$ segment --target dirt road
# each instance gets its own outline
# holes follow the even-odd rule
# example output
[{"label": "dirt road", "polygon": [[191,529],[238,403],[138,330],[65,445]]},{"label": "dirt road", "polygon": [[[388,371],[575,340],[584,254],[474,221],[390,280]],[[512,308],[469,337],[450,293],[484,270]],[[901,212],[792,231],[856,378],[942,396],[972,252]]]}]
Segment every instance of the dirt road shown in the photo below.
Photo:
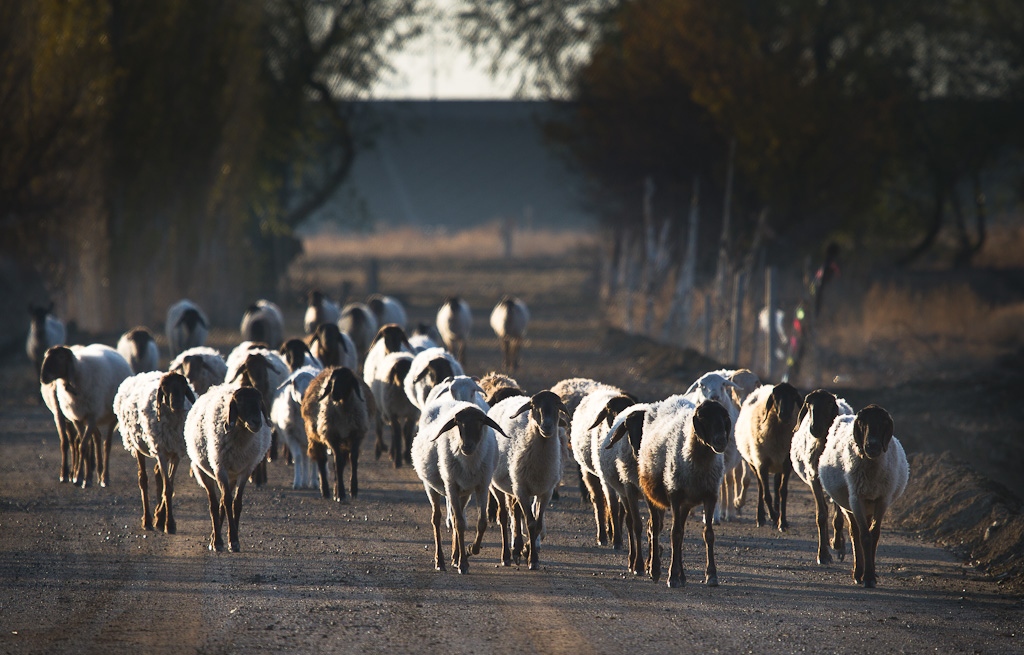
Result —
[{"label": "dirt road", "polygon": [[[879,589],[865,590],[851,584],[848,561],[821,568],[814,563],[813,506],[809,492],[796,483],[790,493],[791,530],[784,534],[754,527],[749,515],[715,529],[720,588],[703,586],[703,547],[697,518],[688,522],[683,559],[689,583],[678,590],[627,574],[624,553],[595,545],[592,514],[570,486],[549,512],[540,572],[498,567],[499,535],[491,528],[467,575],[433,571],[429,505],[413,470],[373,461],[371,441],[364,442],[359,498],[344,506],[320,498],[316,492],[290,490],[291,472],[280,463],[270,465],[268,486],[247,488],[240,529],[242,553],[210,553],[206,547],[210,526],[201,490],[184,470],[179,474],[175,501],[178,535],[142,531],[134,462],[116,445],[110,487],[84,490],[57,483],[58,453],[52,422],[34,397],[27,363],[4,366],[0,386],[10,392],[0,410],[0,653],[318,652],[575,653],[669,652],[780,653],[807,652],[1024,653],[1024,604],[944,551],[893,529],[884,529],[879,554]],[[521,383],[537,389],[567,376],[581,374],[626,385],[652,397],[669,390],[664,383],[644,379],[627,360],[600,353],[600,326],[583,283],[587,270],[568,270],[565,283],[533,302],[535,320]],[[470,348],[470,367],[474,373],[499,362],[497,347],[477,315],[479,340]],[[483,308],[496,289],[482,283],[473,306]],[[414,318],[425,314],[435,299],[409,302]],[[661,537],[668,556],[668,531]]]}]

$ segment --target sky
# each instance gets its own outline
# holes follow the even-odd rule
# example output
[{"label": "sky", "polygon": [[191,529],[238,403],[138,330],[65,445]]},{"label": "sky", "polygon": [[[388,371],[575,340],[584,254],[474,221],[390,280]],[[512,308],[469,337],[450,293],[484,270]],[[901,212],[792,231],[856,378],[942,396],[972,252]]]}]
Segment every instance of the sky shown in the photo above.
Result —
[{"label": "sky", "polygon": [[431,26],[418,38],[410,42],[403,51],[393,56],[392,63],[396,70],[378,82],[372,93],[373,99],[512,99],[519,79],[506,75],[493,79],[488,72],[489,60],[485,57],[476,60],[454,32],[454,27],[442,17],[445,12],[452,13],[457,5],[457,0],[430,0],[422,3],[427,9],[437,12],[442,18],[430,21]]}]

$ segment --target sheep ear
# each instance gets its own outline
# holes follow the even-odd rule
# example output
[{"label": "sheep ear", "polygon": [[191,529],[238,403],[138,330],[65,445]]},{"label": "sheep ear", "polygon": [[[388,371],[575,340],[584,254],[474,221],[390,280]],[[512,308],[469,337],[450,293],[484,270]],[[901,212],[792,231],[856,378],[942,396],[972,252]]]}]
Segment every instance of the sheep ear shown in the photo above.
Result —
[{"label": "sheep ear", "polygon": [[853,423],[853,435],[855,444],[857,449],[860,454],[863,454],[864,450],[864,442],[866,435],[863,422],[858,416]]},{"label": "sheep ear", "polygon": [[414,378],[414,382],[419,382],[423,381],[430,371],[429,367],[423,370]]},{"label": "sheep ear", "polygon": [[204,328],[208,328],[208,325],[206,321],[203,317],[202,314],[198,314],[198,316],[197,316],[199,324],[201,324]]},{"label": "sheep ear", "polygon": [[447,423],[443,425],[431,439],[431,441],[435,441],[439,438],[441,434],[450,430],[456,426],[457,422],[455,416],[447,422]]},{"label": "sheep ear", "polygon": [[532,402],[529,398],[526,403],[514,414],[509,418],[515,418],[523,414],[532,409]]},{"label": "sheep ear", "polygon": [[236,370],[235,374],[234,375],[229,381],[229,382],[233,382],[239,378],[245,370],[244,366]]},{"label": "sheep ear", "polygon": [[698,388],[699,384],[699,379],[698,381],[694,381],[687,389],[684,394],[684,395],[688,395],[692,393]]},{"label": "sheep ear", "polygon": [[269,426],[271,420],[269,411],[265,402],[261,396],[260,405],[261,411],[266,422]]},{"label": "sheep ear", "polygon": [[235,429],[238,418],[238,407],[236,402],[233,398],[229,403],[228,416],[228,420],[225,426],[227,431],[231,431]]},{"label": "sheep ear", "polygon": [[766,413],[771,412],[775,405],[774,395],[769,394],[768,398],[766,402]]},{"label": "sheep ear", "polygon": [[798,415],[797,422],[798,427],[803,421],[804,417],[808,414],[809,410],[809,404],[805,402],[802,406]]},{"label": "sheep ear", "polygon": [[[615,444],[626,434],[627,430],[625,420],[611,433],[609,443],[605,448],[611,450]],[[596,422],[594,428],[597,424]]]},{"label": "sheep ear", "polygon": [[485,415],[483,418],[483,422],[487,425],[491,427],[496,432],[509,440],[510,438],[496,421],[495,421],[490,417]]},{"label": "sheep ear", "polygon": [[186,398],[191,402],[189,403],[195,403],[196,399],[193,392],[191,388],[187,384],[184,388],[184,394]]},{"label": "sheep ear", "polygon": [[354,390],[357,397],[361,400],[365,401],[365,399],[362,392],[361,385],[357,382],[354,386]]},{"label": "sheep ear", "polygon": [[324,385],[323,392],[319,395],[318,400],[321,400],[327,397],[332,392],[333,386],[333,379],[328,379]]},{"label": "sheep ear", "polygon": [[592,430],[598,427],[608,416],[608,411],[605,407],[598,415],[592,425],[588,429],[588,431]]}]

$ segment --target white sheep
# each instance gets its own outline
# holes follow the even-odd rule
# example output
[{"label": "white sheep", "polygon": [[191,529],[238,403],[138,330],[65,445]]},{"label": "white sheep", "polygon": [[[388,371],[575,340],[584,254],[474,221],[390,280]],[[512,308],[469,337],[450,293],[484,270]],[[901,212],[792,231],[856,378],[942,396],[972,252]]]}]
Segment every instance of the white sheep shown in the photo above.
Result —
[{"label": "white sheep", "polygon": [[404,387],[411,402],[418,408],[422,410],[425,405],[425,401],[432,388],[447,378],[465,374],[463,368],[451,353],[443,348],[439,347],[426,350],[416,354],[412,363],[409,373],[405,379]]},{"label": "white sheep", "polygon": [[376,317],[370,309],[364,303],[349,303],[341,311],[340,317],[337,322],[339,329],[350,337],[355,344],[360,356],[365,357],[378,332],[378,325]]},{"label": "white sheep", "polygon": [[317,326],[323,323],[336,323],[341,315],[337,304],[326,297],[321,291],[314,289],[307,292],[307,308],[304,317],[304,330],[307,335],[311,334],[316,330]]},{"label": "white sheep", "polygon": [[220,529],[225,516],[228,520],[229,548],[233,553],[240,550],[238,530],[244,488],[250,475],[270,447],[271,433],[268,411],[261,395],[256,389],[230,384],[221,384],[213,387],[197,399],[186,419],[185,440],[193,474],[199,484],[207,491],[212,527],[209,550],[223,551],[224,546]]},{"label": "white sheep", "polygon": [[615,416],[610,428],[601,430],[602,438],[594,444],[602,490],[607,498],[616,497],[621,500],[625,515],[628,540],[628,569],[637,576],[643,572],[642,544],[642,519],[639,508],[639,498],[643,495],[639,485],[638,468],[638,456],[645,425],[652,423],[657,414],[657,404],[644,403],[631,405]]},{"label": "white sheep", "polygon": [[507,371],[513,371],[520,366],[520,350],[526,335],[527,328],[530,318],[530,313],[527,306],[521,299],[507,295],[495,305],[490,316],[490,326],[501,343],[503,365],[503,369]]},{"label": "white sheep", "polygon": [[[653,421],[644,427],[638,453],[638,479],[651,511],[649,538],[651,544],[648,569],[653,580],[659,581],[661,568],[659,540],[666,509],[671,509],[673,522],[671,537],[672,548],[668,579],[669,588],[685,585],[685,574],[682,564],[681,555],[686,518],[692,508],[702,503],[706,517],[713,514],[724,473],[723,454],[728,444],[731,424],[727,410],[715,401],[704,401],[696,407],[686,398],[677,395],[660,403]],[[714,553],[713,521],[706,521],[703,532],[706,554],[705,584],[717,587],[718,581]]]},{"label": "white sheep", "polygon": [[[375,368],[375,375],[370,385],[382,422],[391,427],[391,443],[389,451],[395,468],[400,467],[403,462],[412,463],[412,450],[413,440],[420,411],[410,400],[404,389],[404,384],[414,358],[411,353],[400,351],[386,354]],[[375,446],[375,452],[380,452],[384,447],[381,439]]]},{"label": "white sheep", "polygon": [[[227,359],[227,370],[224,381],[254,387],[260,391],[267,406],[271,405],[275,393],[290,373],[288,365],[278,353],[251,342],[243,342],[230,353]],[[261,462],[256,468],[252,482],[258,485],[264,485],[267,481],[266,462]],[[277,446],[276,433],[272,433],[272,440],[267,459],[273,461],[277,456]]]},{"label": "white sheep", "polygon": [[280,308],[273,302],[262,298],[247,308],[244,312],[240,326],[240,332],[242,340],[261,342],[268,345],[272,349],[279,349],[284,340],[284,319]]},{"label": "white sheep", "polygon": [[[509,398],[493,406],[488,414],[509,438],[500,440],[498,460],[492,481],[492,493],[499,499],[499,518],[502,529],[502,566],[508,566],[513,555],[517,563],[521,554],[525,554],[530,571],[539,569],[539,546],[544,527],[544,512],[553,492],[562,478],[563,417],[567,417],[566,408],[557,395],[549,391],[542,391],[529,398]],[[510,526],[514,543],[509,547]]]},{"label": "white sheep", "polygon": [[[116,418],[113,412],[113,399],[121,382],[132,374],[130,366],[116,350],[101,344],[94,344],[87,346],[54,346],[45,353],[40,374],[41,385],[54,384],[60,411],[75,427],[78,454],[75,481],[85,487],[90,486],[94,462],[98,467],[99,484],[105,487],[109,482],[109,451]],[[87,456],[87,450],[93,444],[95,449],[95,460]],[[102,438],[99,430],[106,426],[106,437]]]},{"label": "white sheep", "polygon": [[57,395],[57,384],[53,382],[48,384],[41,384],[40,391],[46,406],[53,416],[58,435],[61,458],[59,481],[62,483],[71,481],[73,476],[77,476],[79,465],[78,457],[79,451],[77,444],[78,438],[75,427],[64,415],[60,408],[60,404]]},{"label": "white sheep", "polygon": [[349,369],[341,367],[330,367],[320,372],[309,385],[303,398],[301,412],[306,431],[309,457],[317,463],[320,481],[321,495],[326,499],[330,493],[326,465],[328,450],[334,455],[336,477],[333,498],[338,502],[347,502],[343,476],[346,462],[351,461],[351,493],[354,498],[358,496],[358,458],[361,442],[370,427],[371,420],[369,391],[364,395],[364,383]]},{"label": "white sheep", "polygon": [[47,307],[40,307],[30,303],[28,309],[31,318],[28,335],[26,341],[26,352],[29,358],[33,363],[38,374],[45,352],[51,347],[64,344],[66,335],[64,324],[52,313],[54,305],[51,301]]},{"label": "white sheep", "polygon": [[[572,418],[584,396],[597,389],[610,386],[596,380],[585,378],[570,378],[559,381],[550,390],[560,397],[567,408],[569,413],[569,424],[571,429]],[[563,452],[563,461],[566,465],[574,464],[577,471],[579,492],[582,502],[590,501],[590,494],[583,478],[582,470],[569,452]]]},{"label": "white sheep", "polygon": [[113,405],[124,448],[137,460],[139,486],[141,491],[143,508],[142,525],[145,530],[153,530],[153,515],[150,511],[146,458],[155,459],[156,494],[160,499],[155,509],[156,529],[171,534],[177,531],[171,503],[174,492],[174,480],[179,462],[187,455],[184,433],[185,419],[196,398],[185,377],[177,373],[167,373],[152,371],[137,374],[122,381],[114,398]]},{"label": "white sheep", "polygon": [[[790,457],[794,471],[811,489],[815,504],[815,514],[818,540],[817,563],[822,565],[831,563],[832,557],[829,551],[827,537],[828,509],[818,475],[818,467],[820,456],[825,447],[827,438],[833,423],[838,416],[854,414],[847,401],[838,398],[824,389],[818,389],[805,396],[798,418],[798,426],[794,434],[790,451]],[[834,538],[832,545],[841,561],[844,557],[843,534],[844,523],[842,512],[836,507],[834,521]]]},{"label": "white sheep", "polygon": [[[495,432],[505,435],[500,426],[475,404],[446,398],[440,398],[427,406],[421,418],[418,432],[413,443],[413,465],[425,488],[432,510],[431,519],[435,543],[435,566],[437,570],[445,570],[441,531],[441,496],[446,499],[451,519],[453,538],[452,566],[462,573],[467,573],[469,553],[478,554],[487,524],[486,509],[488,491],[497,461],[497,447]],[[473,543],[467,552],[464,535],[466,524],[465,509],[471,497],[475,498],[479,511],[476,535]]]},{"label": "white sheep", "polygon": [[211,387],[223,383],[227,372],[227,365],[222,355],[215,349],[203,346],[188,349],[180,353],[169,363],[168,371],[182,374],[187,378],[197,396],[205,394]]},{"label": "white sheep", "polygon": [[316,472],[315,463],[308,455],[308,442],[304,424],[301,414],[301,406],[304,394],[311,382],[322,369],[321,367],[305,366],[292,372],[278,388],[272,402],[270,413],[273,429],[290,453],[294,466],[293,489],[316,489]]},{"label": "white sheep", "polygon": [[307,366],[311,366],[322,371],[323,363],[313,356],[308,345],[301,339],[293,338],[284,342],[279,350],[279,352],[293,373],[303,367]]},{"label": "white sheep", "polygon": [[620,504],[618,496],[606,494],[601,479],[598,447],[617,416],[636,401],[615,388],[604,386],[597,389],[584,397],[573,414],[570,429],[571,452],[581,471],[582,476],[592,502],[597,530],[597,544],[604,546],[610,533],[615,549],[622,547]]},{"label": "white sheep", "polygon": [[372,387],[377,374],[377,368],[386,356],[392,353],[403,352],[415,354],[415,350],[407,338],[403,328],[397,324],[385,324],[380,327],[371,344],[366,354],[363,367],[363,380]]},{"label": "white sheep", "polygon": [[724,406],[729,414],[733,429],[730,435],[730,442],[724,454],[725,475],[723,479],[723,486],[719,496],[719,504],[715,511],[713,519],[717,525],[722,520],[731,521],[732,507],[739,508],[740,504],[735,502],[731,495],[730,474],[739,469],[740,473],[744,470],[743,461],[737,448],[734,432],[741,404],[734,393],[739,388],[729,377],[738,371],[723,370],[706,373],[693,382],[684,395],[696,405],[705,400],[715,400]]},{"label": "white sheep", "polygon": [[904,491],[909,478],[909,467],[904,449],[895,435],[893,420],[887,411],[875,405],[870,405],[854,415],[839,416],[832,425],[825,448],[819,460],[819,476],[823,489],[843,511],[849,524],[854,555],[853,579],[869,589],[876,586],[876,555],[882,520],[887,510]]},{"label": "white sheep", "polygon": [[137,327],[123,334],[119,339],[117,345],[117,350],[129,364],[133,372],[137,374],[144,372],[155,371],[159,369],[159,353],[157,345],[151,332],[144,327]]},{"label": "white sheep", "polygon": [[444,380],[431,390],[425,402],[425,406],[429,406],[443,397],[448,397],[455,400],[472,403],[478,406],[486,413],[491,407],[485,399],[483,389],[477,380],[465,375],[458,375]]},{"label": "white sheep", "polygon": [[468,303],[457,296],[449,296],[444,301],[437,313],[435,322],[439,333],[447,349],[451,351],[457,360],[464,365],[466,361],[467,346],[472,326],[472,314]]},{"label": "white sheep", "polygon": [[165,327],[168,342],[169,354],[172,359],[184,350],[205,344],[209,331],[209,320],[205,314],[198,305],[187,299],[182,299],[168,309]]},{"label": "white sheep", "polygon": [[407,314],[404,307],[395,297],[379,294],[373,294],[367,299],[366,304],[374,315],[377,321],[377,326],[383,326],[389,324],[396,324],[404,329],[408,323]]},{"label": "white sheep", "polygon": [[[758,481],[758,505],[755,523],[759,528],[764,525],[766,511],[771,522],[781,531],[788,529],[787,511],[788,482],[792,469],[790,450],[802,398],[795,388],[786,382],[778,385],[764,385],[750,394],[741,407],[735,430],[735,436],[738,449],[745,462],[750,466]],[[769,480],[774,473],[775,493],[774,503],[769,486]]]}]

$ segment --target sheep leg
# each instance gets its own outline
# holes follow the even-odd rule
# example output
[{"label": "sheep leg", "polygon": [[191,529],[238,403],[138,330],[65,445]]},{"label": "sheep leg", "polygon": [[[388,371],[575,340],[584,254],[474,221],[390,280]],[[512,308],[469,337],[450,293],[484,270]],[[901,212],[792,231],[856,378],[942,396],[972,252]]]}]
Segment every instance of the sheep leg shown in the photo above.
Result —
[{"label": "sheep leg", "polygon": [[96,429],[94,425],[90,422],[85,422],[83,427],[79,430],[81,437],[78,443],[79,454],[79,458],[82,463],[82,477],[80,483],[83,489],[91,486],[93,473],[96,466],[96,458],[95,454],[99,449],[98,440],[98,436],[94,436]]},{"label": "sheep leg", "polygon": [[828,510],[820,480],[814,478],[811,484],[811,488],[814,499],[815,507],[815,518],[817,533],[818,548],[817,555],[817,563],[820,565],[826,565],[832,563],[832,558],[827,545],[828,537],[827,533],[828,527]]},{"label": "sheep leg", "polygon": [[851,538],[854,564],[852,575],[855,583],[859,584],[863,578],[863,546],[860,526],[858,524],[854,512],[844,509],[845,517],[849,525],[850,537]]},{"label": "sheep leg", "polygon": [[172,510],[172,500],[174,492],[174,479],[179,458],[175,455],[160,458],[160,467],[163,480],[163,503],[166,514],[166,520],[164,529],[167,534],[176,534],[176,524]]},{"label": "sheep leg", "polygon": [[159,499],[154,514],[156,531],[164,531],[166,524],[166,506],[164,500],[164,490],[162,470],[161,470],[159,459],[154,465],[153,471],[156,490],[155,496]]},{"label": "sheep leg", "polygon": [[138,482],[141,493],[143,506],[142,526],[144,530],[153,530],[149,501],[147,467],[144,456],[140,451],[135,453],[138,466]]},{"label": "sheep leg", "polygon": [[386,451],[387,448],[383,440],[383,433],[382,420],[379,416],[375,423],[375,434],[374,455],[375,461],[379,460],[382,453]]},{"label": "sheep leg", "polygon": [[498,514],[500,505],[500,501],[497,495],[493,492],[489,492],[488,495],[486,507],[486,516],[491,523],[496,523],[498,520]]},{"label": "sheep leg", "polygon": [[512,534],[513,538],[512,553],[514,562],[518,566],[521,560],[524,556],[528,556],[527,546],[524,540],[523,532],[525,520],[525,513],[524,509],[518,501],[515,496],[506,494],[506,498],[510,508],[512,527]]},{"label": "sheep leg", "polygon": [[635,575],[642,573],[641,566],[642,537],[641,532],[642,523],[639,510],[637,494],[628,484],[624,492],[624,502],[629,541],[628,570]]},{"label": "sheep leg", "polygon": [[650,517],[648,533],[649,544],[650,548],[647,569],[652,580],[657,583],[660,580],[661,572],[661,564],[660,559],[661,555],[660,536],[664,521],[664,509],[650,506]]},{"label": "sheep leg", "polygon": [[610,528],[613,548],[616,550],[621,550],[623,545],[622,538],[622,521],[625,512],[620,500],[615,492],[609,489],[605,489],[605,495],[609,504],[610,516],[611,517]]},{"label": "sheep leg", "polygon": [[352,448],[349,452],[349,460],[351,467],[351,476],[350,485],[351,495],[353,499],[358,498],[358,461],[359,453],[358,448]]},{"label": "sheep leg", "polygon": [[765,510],[767,510],[768,518],[772,524],[776,524],[778,519],[778,515],[773,502],[769,485],[770,475],[767,465],[762,464],[757,471],[758,484],[759,490],[759,499],[756,523],[756,527],[761,527],[766,524]]},{"label": "sheep leg", "polygon": [[247,480],[244,476],[238,480],[237,487],[232,491],[229,520],[229,548],[231,552],[240,552],[240,544],[238,534],[239,521],[242,509],[242,501],[243,493]]},{"label": "sheep leg", "polygon": [[[781,481],[776,493],[779,505],[778,520],[777,527],[780,532],[786,531],[789,527],[787,515],[788,484],[792,470],[789,458],[787,458],[783,473],[781,473]],[[779,479],[779,475],[777,475],[777,480]]]},{"label": "sheep leg", "polygon": [[867,541],[864,546],[865,564],[864,584],[865,588],[873,588],[877,585],[876,564],[876,556],[877,548],[880,536],[881,522],[887,508],[883,501],[877,501],[875,505],[870,527],[867,536]]},{"label": "sheep leg", "polygon": [[220,552],[224,550],[221,535],[222,518],[220,508],[220,502],[217,496],[217,483],[208,475],[196,466],[192,466],[192,470],[196,478],[203,487],[207,491],[209,503],[209,508],[212,525],[212,529],[209,546],[209,550]]},{"label": "sheep leg", "polygon": [[591,500],[588,487],[586,486],[582,470],[578,462],[574,462],[575,464],[579,482],[578,484],[581,500],[581,505]]},{"label": "sheep leg", "polygon": [[476,533],[471,549],[471,554],[475,555],[479,554],[481,545],[488,523],[489,500],[491,497],[485,484],[476,490],[475,495],[476,504],[479,509],[479,514]]},{"label": "sheep leg", "polygon": [[334,460],[336,477],[333,498],[337,503],[346,503],[346,493],[343,478],[347,453],[341,452],[337,445],[332,447]]},{"label": "sheep leg", "polygon": [[832,524],[833,526],[833,538],[831,544],[832,548],[835,552],[837,558],[842,562],[845,558],[845,542],[844,538],[845,524],[844,514],[838,506],[831,502],[834,513]]},{"label": "sheep leg", "polygon": [[452,567],[461,574],[468,573],[468,559],[465,544],[465,533],[466,523],[464,505],[457,489],[453,483],[446,490],[446,496],[449,500],[448,505],[452,515]]},{"label": "sheep leg", "polygon": [[734,471],[733,476],[734,484],[736,488],[733,504],[738,514],[745,503],[745,498],[750,482],[747,465],[745,462],[741,462],[739,466]]},{"label": "sheep leg", "polygon": [[391,430],[391,439],[389,451],[394,468],[400,468],[402,464],[402,450],[400,426],[397,420],[392,419],[387,422]]},{"label": "sheep leg", "polygon": [[431,488],[427,487],[427,492],[428,498],[431,504],[431,521],[433,529],[435,545],[435,569],[439,571],[446,570],[443,553],[441,527],[442,518],[441,499],[441,495]]},{"label": "sheep leg", "polygon": [[594,510],[595,520],[597,527],[597,544],[601,546],[607,545],[607,535],[606,526],[608,511],[607,501],[602,486],[598,477],[590,472],[581,472],[582,477],[590,496]]},{"label": "sheep leg", "polygon": [[[109,483],[109,459],[112,440],[112,436],[116,423],[111,423],[110,427],[107,429],[106,436],[103,442],[102,463],[102,474],[99,478],[99,483],[101,487],[106,487]],[[99,459],[99,449],[97,446],[97,456]],[[96,427],[96,434],[99,435],[99,429]]]},{"label": "sheep leg", "polygon": [[323,498],[330,498],[329,479],[326,466],[327,460],[327,449],[322,443],[311,441],[308,447],[308,454],[311,459],[316,462],[319,476],[320,490]]},{"label": "sheep leg", "polygon": [[[672,500],[671,505],[673,523],[671,533],[671,553],[667,585],[671,588],[685,586],[686,578],[681,559],[685,523],[691,508],[683,506],[683,502]],[[710,527],[711,522],[705,522],[705,528]],[[705,513],[707,510],[705,505]]]},{"label": "sheep leg", "polygon": [[507,498],[503,492],[491,490],[492,495],[496,500],[498,505],[497,516],[499,522],[502,535],[502,548],[501,565],[506,567],[511,565],[510,523],[511,522],[510,509],[508,505]]},{"label": "sheep leg", "polygon": [[539,546],[544,525],[544,517],[545,509],[550,499],[550,492],[537,497],[536,515],[533,505],[528,502],[528,497],[517,496],[518,502],[523,508],[526,521],[527,539],[529,546],[527,557],[528,566],[529,570],[539,570]]},{"label": "sheep leg", "polygon": [[[54,384],[52,387],[52,395],[53,405],[56,409],[54,416],[55,423],[58,434],[61,453],[61,468],[59,480],[62,484],[71,480],[72,469],[69,468],[69,451],[71,447],[72,439],[69,431],[72,427],[60,409],[59,402],[56,395],[56,388]],[[71,464],[73,465],[74,454],[72,450],[72,460]]]}]

